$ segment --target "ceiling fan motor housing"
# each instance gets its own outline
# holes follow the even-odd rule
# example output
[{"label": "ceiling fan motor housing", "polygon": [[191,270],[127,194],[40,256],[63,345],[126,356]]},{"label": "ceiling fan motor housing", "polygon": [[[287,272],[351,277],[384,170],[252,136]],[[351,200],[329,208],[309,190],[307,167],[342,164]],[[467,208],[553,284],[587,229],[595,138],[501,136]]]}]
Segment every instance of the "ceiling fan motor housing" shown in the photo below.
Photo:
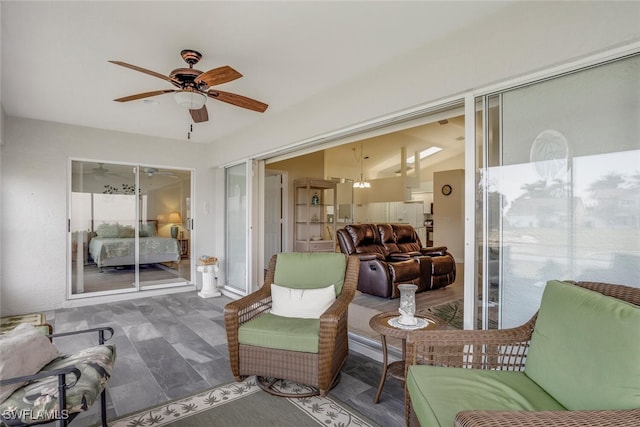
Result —
[{"label": "ceiling fan motor housing", "polygon": [[[196,87],[194,80],[203,72],[193,68],[177,68],[170,73],[170,77],[178,80],[182,83],[182,87]],[[199,89],[203,85],[209,87],[203,82],[201,82],[197,85]]]},{"label": "ceiling fan motor housing", "polygon": [[185,62],[189,64],[190,68],[201,60],[202,56],[202,54],[194,50],[186,49],[181,51],[181,56]]},{"label": "ceiling fan motor housing", "polygon": [[[175,69],[170,73],[170,77],[179,80],[182,84],[181,88],[192,87],[196,87],[194,80],[203,72],[192,67],[201,60],[202,54],[194,50],[186,49],[181,51],[181,56],[185,62],[189,65],[189,68],[179,68]],[[201,82],[196,86],[201,90],[205,90],[209,87]]]}]

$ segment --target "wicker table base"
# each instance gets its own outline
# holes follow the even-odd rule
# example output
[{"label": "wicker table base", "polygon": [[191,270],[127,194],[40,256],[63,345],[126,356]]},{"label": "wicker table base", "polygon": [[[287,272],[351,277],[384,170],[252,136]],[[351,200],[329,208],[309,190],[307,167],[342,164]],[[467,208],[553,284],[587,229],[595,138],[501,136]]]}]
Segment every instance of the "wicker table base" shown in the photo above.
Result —
[{"label": "wicker table base", "polygon": [[[269,377],[257,376],[256,379],[257,385],[263,390],[273,395],[281,397],[297,398],[301,398],[315,396],[320,394],[320,390],[316,387],[286,380]],[[340,380],[340,374],[338,374],[330,389],[336,386]]]},{"label": "wicker table base", "polygon": [[[429,321],[427,325],[422,328],[412,329],[400,329],[389,324],[389,320],[399,316],[399,312],[386,312],[375,315],[371,318],[368,325],[374,330],[380,333],[383,353],[383,369],[378,389],[374,398],[374,403],[378,403],[388,374],[393,378],[404,381],[404,363],[406,347],[406,339],[409,334],[416,330],[421,330],[432,329],[444,326],[446,324],[439,318],[431,314],[415,314],[417,318],[425,319]],[[402,339],[402,360],[390,363],[388,363],[388,353],[386,339],[387,336]]]}]

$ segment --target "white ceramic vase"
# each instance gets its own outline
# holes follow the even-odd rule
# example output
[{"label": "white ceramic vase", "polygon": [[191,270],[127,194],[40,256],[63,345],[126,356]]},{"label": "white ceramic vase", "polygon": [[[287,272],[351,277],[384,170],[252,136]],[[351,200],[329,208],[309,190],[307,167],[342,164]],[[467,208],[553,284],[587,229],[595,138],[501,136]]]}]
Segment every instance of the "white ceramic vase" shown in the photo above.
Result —
[{"label": "white ceramic vase", "polygon": [[417,324],[417,320],[415,316],[415,294],[418,286],[411,284],[399,284],[398,288],[400,292],[400,304],[399,309],[400,317],[398,321],[400,324],[413,326]]}]

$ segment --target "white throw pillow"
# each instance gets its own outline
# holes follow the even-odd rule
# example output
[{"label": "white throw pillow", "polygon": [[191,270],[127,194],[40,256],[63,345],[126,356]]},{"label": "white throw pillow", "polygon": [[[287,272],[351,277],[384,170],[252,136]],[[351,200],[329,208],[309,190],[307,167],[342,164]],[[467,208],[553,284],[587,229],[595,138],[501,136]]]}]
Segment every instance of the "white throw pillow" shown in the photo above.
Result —
[{"label": "white throw pillow", "polygon": [[336,299],[334,284],[323,288],[307,289],[297,289],[271,284],[272,308],[270,313],[284,317],[305,318],[311,318],[318,319],[333,303]]},{"label": "white throw pillow", "polygon": [[[18,325],[15,329],[0,336],[0,378],[5,379],[33,374],[37,373],[52,360],[59,356],[59,352],[55,345],[41,332],[30,324],[24,323]],[[1,386],[0,389],[0,402],[4,402],[14,391],[21,387],[25,383],[17,383]]]}]

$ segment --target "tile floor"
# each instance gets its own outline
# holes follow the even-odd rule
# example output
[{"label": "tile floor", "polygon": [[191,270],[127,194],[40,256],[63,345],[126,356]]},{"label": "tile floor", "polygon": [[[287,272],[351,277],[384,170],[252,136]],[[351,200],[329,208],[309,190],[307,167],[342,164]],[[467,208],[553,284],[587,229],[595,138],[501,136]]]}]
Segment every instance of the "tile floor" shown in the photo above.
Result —
[{"label": "tile floor", "polygon": [[[219,385],[234,381],[229,366],[223,315],[224,305],[230,300],[226,297],[201,299],[195,291],[156,297],[147,297],[133,300],[46,312],[47,321],[54,325],[54,332],[63,332],[99,326],[112,326],[116,334],[110,342],[116,343],[117,353],[116,364],[107,391],[108,418],[111,419]],[[385,427],[404,426],[403,388],[401,383],[392,379],[387,379],[380,403],[373,405],[373,399],[381,374],[381,363],[352,351],[342,373],[340,383],[331,391],[331,395],[346,403]],[[73,352],[95,344],[97,338],[92,335],[59,338],[54,341],[62,352]],[[71,424],[77,427],[92,426],[99,422],[99,405],[94,405],[92,409],[82,414]]]}]

